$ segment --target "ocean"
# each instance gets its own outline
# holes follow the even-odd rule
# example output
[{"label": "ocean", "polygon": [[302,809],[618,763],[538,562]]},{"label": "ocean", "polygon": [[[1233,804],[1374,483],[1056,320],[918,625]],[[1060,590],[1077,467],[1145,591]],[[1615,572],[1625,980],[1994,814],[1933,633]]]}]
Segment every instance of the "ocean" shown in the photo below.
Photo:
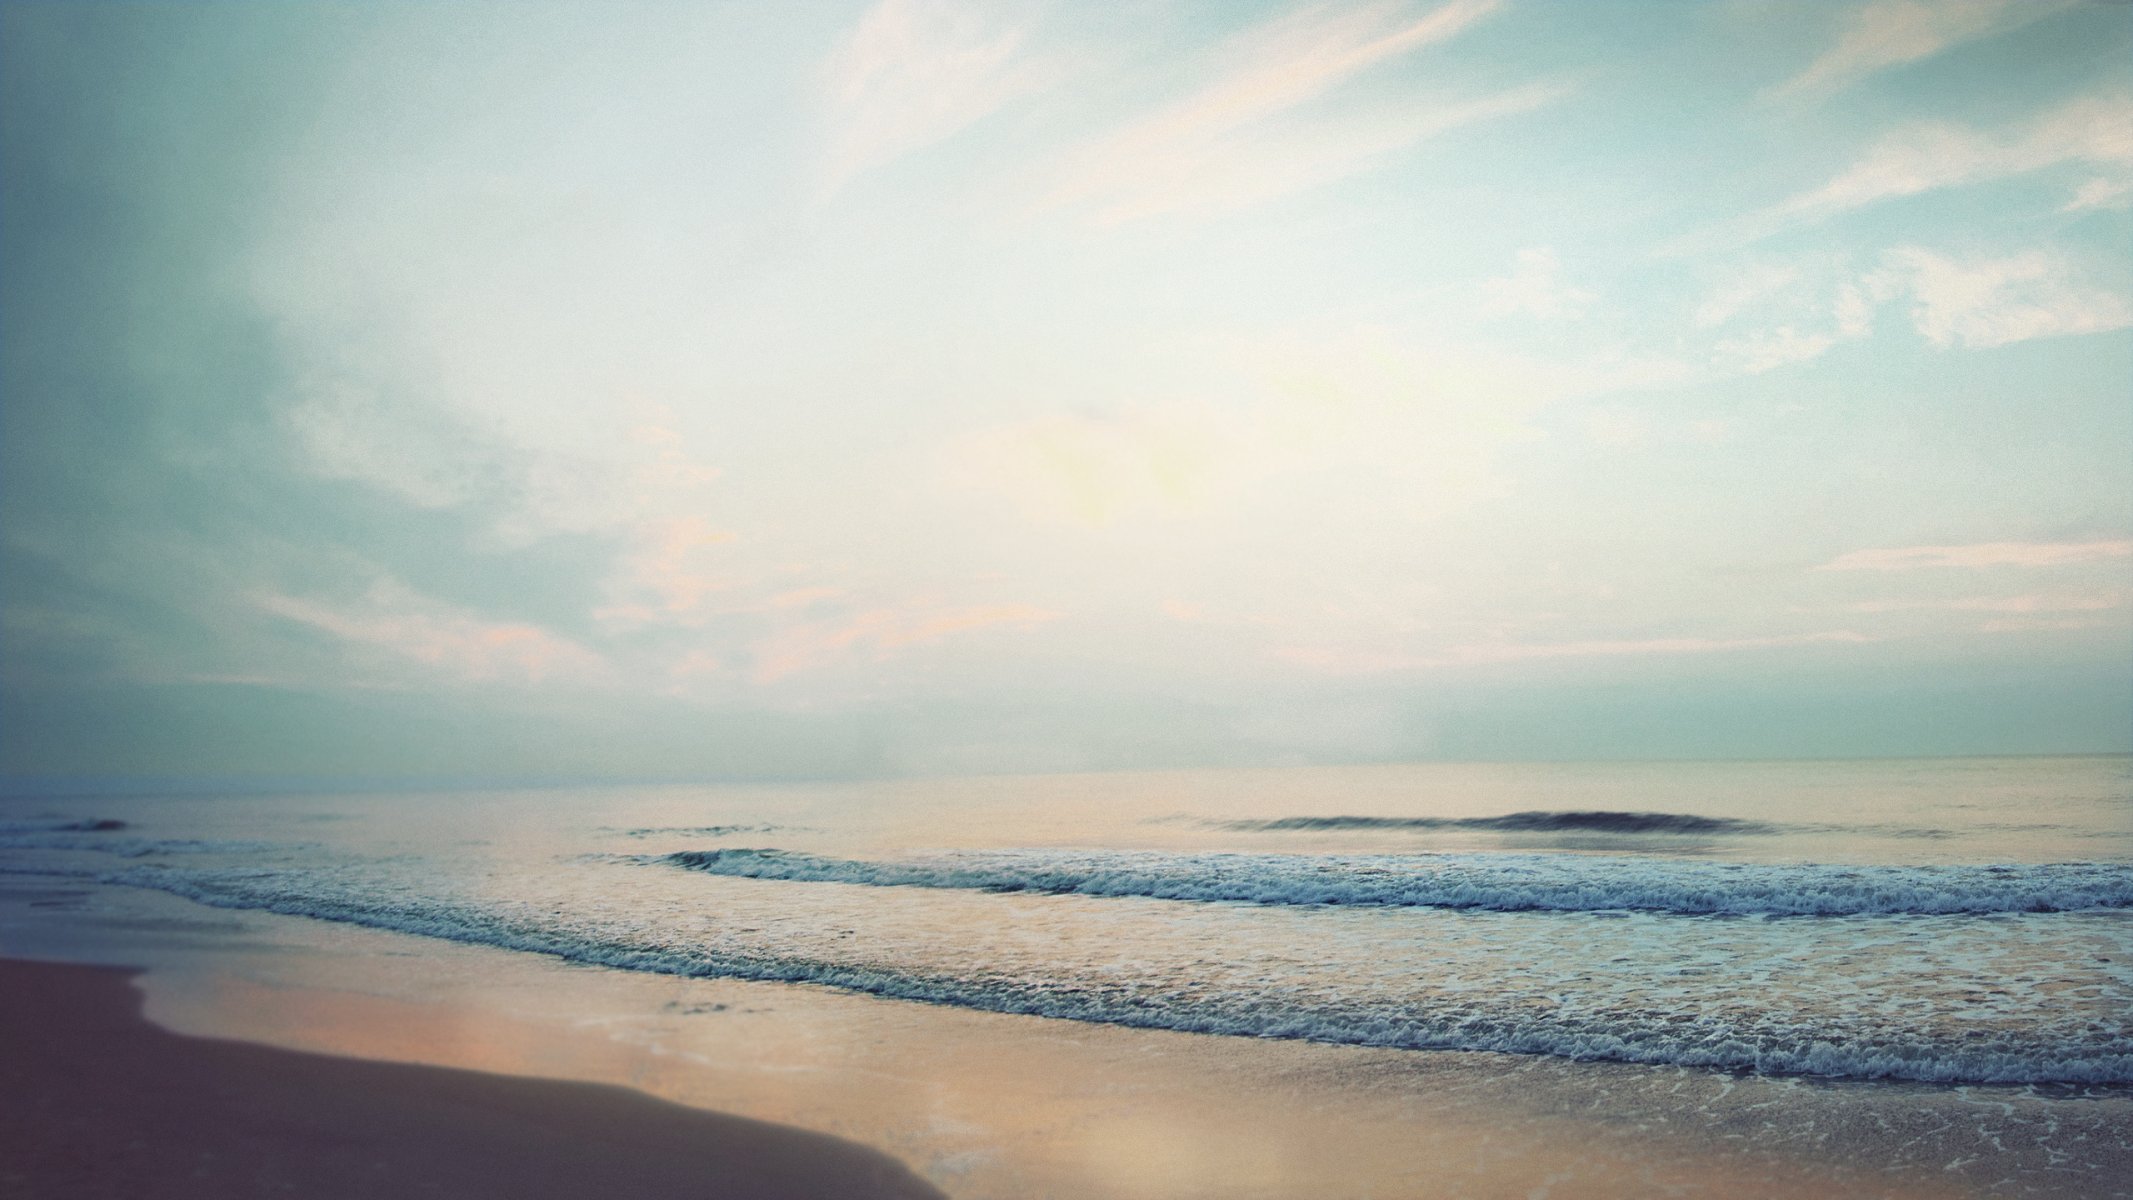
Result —
[{"label": "ocean", "polygon": [[2103,1100],[2125,1111],[2133,1069],[2133,758],[2099,757],[1892,761],[1402,765],[847,782],[522,788],[425,792],[14,797],[0,806],[0,877],[15,885],[158,893],[217,909],[258,911],[555,959],[613,972],[796,984],[931,1006],[1227,1038],[1286,1039],[1406,1052],[1483,1052],[1576,1065],[1629,1064],[1722,1080],[1779,1079],[2017,1098],[2039,1111]]}]

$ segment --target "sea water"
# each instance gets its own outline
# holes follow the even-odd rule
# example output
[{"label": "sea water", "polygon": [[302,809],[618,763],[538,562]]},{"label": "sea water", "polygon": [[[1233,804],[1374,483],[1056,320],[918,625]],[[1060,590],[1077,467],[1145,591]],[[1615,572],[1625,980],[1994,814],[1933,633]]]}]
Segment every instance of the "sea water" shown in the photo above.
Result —
[{"label": "sea water", "polygon": [[1734,1073],[2117,1091],[2133,1069],[2133,759],[2109,757],[1921,761],[1388,766],[1090,774],[867,783],[721,784],[360,793],[20,796],[0,803],[0,875],[78,880],[171,893],[205,905],[299,915],[639,972],[808,983],[929,1004],[1206,1034],[1667,1065]]}]

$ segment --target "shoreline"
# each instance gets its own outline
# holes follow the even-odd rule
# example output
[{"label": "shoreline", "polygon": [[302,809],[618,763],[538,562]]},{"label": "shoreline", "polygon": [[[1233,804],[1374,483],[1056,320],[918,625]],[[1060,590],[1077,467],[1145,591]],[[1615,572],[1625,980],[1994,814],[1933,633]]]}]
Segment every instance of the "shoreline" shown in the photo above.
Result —
[{"label": "shoreline", "polygon": [[628,1088],[322,1055],[167,1032],[144,1017],[136,970],[0,959],[0,1075],[11,1116],[0,1124],[0,1191],[27,1198],[153,1195],[172,1198],[301,1195],[326,1198],[439,1195],[543,1198],[597,1195],[935,1200],[943,1195],[885,1153],[821,1133],[674,1104]]},{"label": "shoreline", "polygon": [[159,891],[26,880],[0,888],[0,956],[144,966],[145,1017],[172,1033],[358,1060],[605,1084],[707,1112],[736,1114],[882,1149],[956,1200],[1013,1200],[1036,1195],[1114,1200],[1279,1200],[1323,1194],[1336,1179],[1357,1195],[1617,1198],[1658,1194],[1777,1197],[2133,1196],[2113,1184],[2133,1159],[2133,1095],[2046,1099],[2021,1089],[1773,1078],[1472,1052],[1418,1052],[1125,1028],[888,1000],[809,985],[663,975],[576,966],[540,956],[257,911],[206,909]]}]

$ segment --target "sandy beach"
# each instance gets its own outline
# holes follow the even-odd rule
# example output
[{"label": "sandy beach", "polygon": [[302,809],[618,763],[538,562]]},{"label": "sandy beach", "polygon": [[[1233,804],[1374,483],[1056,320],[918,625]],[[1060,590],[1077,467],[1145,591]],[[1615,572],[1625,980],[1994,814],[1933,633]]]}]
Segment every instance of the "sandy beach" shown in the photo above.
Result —
[{"label": "sandy beach", "polygon": [[0,1189],[14,1197],[397,1197],[431,1195],[461,1197],[936,1197],[940,1194],[886,1155],[818,1133],[682,1107],[621,1088],[339,1058],[171,1034],[147,1022],[127,970],[3,960],[0,964],[0,1073],[9,1115],[0,1125]]}]

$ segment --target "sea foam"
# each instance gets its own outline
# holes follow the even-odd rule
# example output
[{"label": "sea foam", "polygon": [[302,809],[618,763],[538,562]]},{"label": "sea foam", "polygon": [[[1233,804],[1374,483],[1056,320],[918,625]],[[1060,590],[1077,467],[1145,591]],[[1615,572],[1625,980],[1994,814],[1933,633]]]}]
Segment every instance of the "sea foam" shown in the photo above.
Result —
[{"label": "sea foam", "polygon": [[1685,914],[1800,916],[2054,912],[2133,907],[2133,866],[2096,863],[1975,866],[1857,866],[1814,864],[1741,864],[1598,855],[1301,855],[1034,850],[964,851],[880,861],[845,859],[777,849],[727,848],[685,851],[642,860],[723,876],[782,881],[1290,905],[1418,906],[1519,911],[1649,910]]}]

